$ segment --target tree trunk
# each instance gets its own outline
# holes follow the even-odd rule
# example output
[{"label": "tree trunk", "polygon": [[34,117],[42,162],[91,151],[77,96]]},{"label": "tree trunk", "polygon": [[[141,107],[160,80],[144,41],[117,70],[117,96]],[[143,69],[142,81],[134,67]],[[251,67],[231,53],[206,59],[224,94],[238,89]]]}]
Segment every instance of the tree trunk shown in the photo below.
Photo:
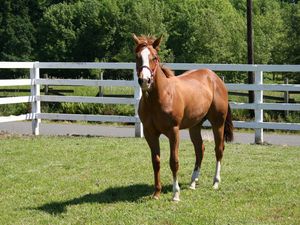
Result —
[{"label": "tree trunk", "polygon": [[[252,13],[252,0],[247,0],[247,38],[248,56],[248,64],[254,64],[254,57],[253,38],[253,32]],[[248,74],[248,82],[249,84],[253,84],[254,82],[254,73],[253,71],[249,71]],[[248,94],[248,101],[249,103],[253,103],[254,101],[254,91],[249,91]],[[252,118],[254,115],[254,111],[252,110],[250,110],[250,114]]]}]

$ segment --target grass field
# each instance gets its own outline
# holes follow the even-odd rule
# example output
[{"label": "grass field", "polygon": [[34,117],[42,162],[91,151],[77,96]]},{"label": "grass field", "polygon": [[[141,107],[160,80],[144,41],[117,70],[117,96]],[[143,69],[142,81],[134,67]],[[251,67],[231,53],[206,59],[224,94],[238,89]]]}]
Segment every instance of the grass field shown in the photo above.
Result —
[{"label": "grass field", "polygon": [[169,153],[167,140],[162,140],[162,161],[161,174],[163,186],[163,192],[159,201],[150,199],[153,189],[153,177],[149,151],[144,139],[128,138],[61,137],[25,137],[7,136],[1,135],[0,139],[1,143],[0,156],[0,224],[300,224],[300,147],[263,146],[232,144],[227,144],[222,170],[222,182],[219,190],[213,190],[212,185],[215,162],[212,143],[206,141],[206,153],[203,164],[203,168],[198,188],[194,191],[188,189],[191,172],[194,162],[194,156],[192,145],[189,141],[182,141],[180,145],[180,167],[179,178],[181,189],[181,202],[177,203],[172,202],[171,173],[168,164]]}]

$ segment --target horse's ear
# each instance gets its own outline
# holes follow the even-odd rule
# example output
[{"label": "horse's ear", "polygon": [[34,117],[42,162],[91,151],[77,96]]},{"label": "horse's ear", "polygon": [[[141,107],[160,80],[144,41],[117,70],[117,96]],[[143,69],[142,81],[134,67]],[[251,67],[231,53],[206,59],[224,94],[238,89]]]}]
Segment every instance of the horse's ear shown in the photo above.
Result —
[{"label": "horse's ear", "polygon": [[140,44],[140,41],[137,36],[133,33],[132,32],[132,36],[136,44],[136,45]]},{"label": "horse's ear", "polygon": [[157,50],[159,50],[159,48],[162,38],[163,35],[160,36],[160,37],[156,39],[153,43],[153,47]]}]

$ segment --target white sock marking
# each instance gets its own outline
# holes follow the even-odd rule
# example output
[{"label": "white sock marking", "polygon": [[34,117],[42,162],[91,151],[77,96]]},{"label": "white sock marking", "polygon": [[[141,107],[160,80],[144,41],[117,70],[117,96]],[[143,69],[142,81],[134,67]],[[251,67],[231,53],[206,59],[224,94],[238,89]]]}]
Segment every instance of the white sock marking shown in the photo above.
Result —
[{"label": "white sock marking", "polygon": [[220,174],[221,168],[221,163],[222,162],[218,161],[216,163],[216,170],[215,174],[213,187],[214,189],[218,189],[219,183],[221,180]]},{"label": "white sock marking", "polygon": [[173,201],[180,201],[180,197],[179,199],[180,193],[180,188],[178,182],[178,181],[175,177],[173,180]]},{"label": "white sock marking", "polygon": [[198,178],[200,173],[200,169],[196,169],[198,170],[194,170],[192,176],[192,181],[198,181]]},{"label": "white sock marking", "polygon": [[193,191],[196,187],[196,183],[198,180],[198,179],[200,172],[200,168],[197,168],[199,169],[193,171],[191,180],[190,189],[193,189]]}]

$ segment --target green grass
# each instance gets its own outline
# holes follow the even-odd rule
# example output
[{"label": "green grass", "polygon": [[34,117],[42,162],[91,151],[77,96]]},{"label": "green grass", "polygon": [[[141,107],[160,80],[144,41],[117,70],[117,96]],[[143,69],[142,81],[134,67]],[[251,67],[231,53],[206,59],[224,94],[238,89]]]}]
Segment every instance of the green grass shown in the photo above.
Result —
[{"label": "green grass", "polygon": [[127,138],[47,137],[25,137],[7,136],[1,135],[0,139],[1,143],[0,156],[0,224],[300,224],[300,147],[264,146],[232,144],[227,144],[221,173],[222,179],[219,190],[213,190],[212,185],[215,162],[212,143],[206,142],[206,153],[203,164],[199,187],[194,191],[188,189],[191,172],[194,162],[194,155],[192,144],[188,141],[182,141],[180,147],[180,165],[179,178],[181,189],[181,202],[177,203],[172,202],[171,173],[168,164],[169,153],[167,140],[162,140],[162,159],[161,174],[163,186],[163,192],[159,201],[150,199],[153,189],[153,176],[149,150],[144,139]]}]

